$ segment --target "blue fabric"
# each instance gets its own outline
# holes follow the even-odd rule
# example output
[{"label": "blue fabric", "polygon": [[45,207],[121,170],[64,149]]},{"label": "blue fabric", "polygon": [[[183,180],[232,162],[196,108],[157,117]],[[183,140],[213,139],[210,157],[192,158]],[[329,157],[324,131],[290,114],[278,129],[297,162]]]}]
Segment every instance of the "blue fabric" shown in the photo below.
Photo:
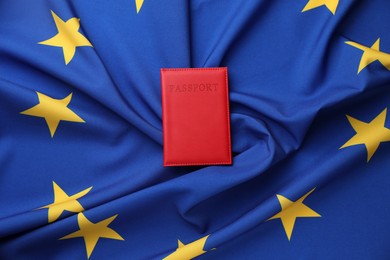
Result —
[{"label": "blue fabric", "polygon": [[[201,259],[389,259],[389,227],[390,143],[383,140],[368,163],[365,144],[339,149],[356,134],[346,115],[368,123],[390,105],[390,65],[374,61],[357,74],[363,51],[345,43],[351,41],[370,47],[380,37],[380,52],[390,54],[390,2],[385,0],[339,1],[335,15],[324,5],[302,12],[308,0],[284,1],[234,0],[145,0],[138,14],[135,0],[103,1],[2,0],[0,4],[0,259],[88,259],[84,238],[60,239],[79,230],[79,212],[64,211],[57,220],[48,223],[48,208],[40,208],[54,202],[53,181],[70,196],[92,187],[88,193],[77,199],[87,219],[94,223],[118,215],[108,226],[125,240],[100,238],[89,257],[93,259],[161,259],[175,252],[179,241],[186,245],[208,235]],[[159,69],[174,67],[215,67],[228,66],[229,78],[233,166],[163,167],[160,76]],[[86,123],[61,121],[52,138],[45,119],[20,113],[38,104],[38,92],[55,99],[62,99],[73,93],[68,107]],[[66,66],[61,48],[38,44],[58,34],[51,10],[65,22],[73,17],[80,18],[80,31],[94,47],[77,47],[72,59]],[[270,219],[282,210],[277,194],[295,202],[314,188],[303,203],[321,217],[297,217],[290,240],[280,219]],[[390,128],[389,119],[383,127]]]}]

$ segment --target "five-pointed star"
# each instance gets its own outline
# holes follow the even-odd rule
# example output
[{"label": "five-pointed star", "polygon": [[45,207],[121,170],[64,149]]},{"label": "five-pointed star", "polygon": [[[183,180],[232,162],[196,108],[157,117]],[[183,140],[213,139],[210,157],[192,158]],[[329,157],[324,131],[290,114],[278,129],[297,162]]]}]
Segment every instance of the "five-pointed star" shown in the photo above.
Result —
[{"label": "five-pointed star", "polygon": [[295,224],[296,218],[301,217],[322,217],[318,213],[314,211],[302,202],[316,189],[314,188],[306,194],[296,201],[294,202],[281,195],[277,194],[277,197],[281,206],[282,210],[278,213],[269,219],[268,220],[280,218],[288,238],[290,241],[293,230]]},{"label": "five-pointed star", "polygon": [[387,111],[387,107],[375,118],[369,123],[364,122],[356,119],[350,116],[346,115],[348,119],[356,134],[342,146],[341,145],[340,149],[351,146],[361,144],[365,144],[367,151],[367,161],[368,163],[378,148],[381,142],[386,142],[390,141],[390,129],[386,128],[385,125]]},{"label": "five-pointed star", "polygon": [[135,0],[136,8],[138,14],[144,2],[144,0]]},{"label": "five-pointed star", "polygon": [[363,54],[361,58],[357,74],[358,74],[367,66],[373,62],[378,60],[379,62],[389,70],[390,70],[390,54],[386,53],[380,51],[380,39],[379,37],[371,47],[367,47],[358,43],[351,41],[346,41],[345,43],[359,49],[363,51]]},{"label": "five-pointed star", "polygon": [[83,237],[85,244],[88,258],[90,257],[97,243],[100,238],[105,238],[119,240],[124,240],[117,232],[107,226],[119,215],[115,215],[99,222],[98,223],[94,223],[90,221],[85,217],[83,213],[78,213],[78,224],[80,229],[77,231],[63,237],[59,240],[74,238]]},{"label": "five-pointed star", "polygon": [[71,61],[76,51],[76,47],[87,46],[93,47],[92,45],[85,36],[84,36],[78,31],[80,27],[80,19],[76,18],[72,18],[65,22],[60,18],[52,11],[51,11],[55,24],[57,28],[58,32],[55,36],[47,40],[38,43],[40,44],[58,47],[62,47],[65,61],[66,65]]},{"label": "five-pointed star", "polygon": [[21,112],[21,114],[45,118],[45,120],[49,128],[52,138],[55,133],[60,121],[67,121],[84,123],[85,121],[81,118],[75,113],[67,107],[70,102],[72,97],[72,93],[63,99],[54,99],[41,93],[36,92],[38,97],[39,103],[35,106],[31,108]]},{"label": "five-pointed star", "polygon": [[319,7],[325,5],[334,16],[339,3],[339,0],[309,0],[308,2],[302,11],[303,12]]},{"label": "five-pointed star", "polygon": [[68,211],[78,213],[84,211],[84,209],[80,203],[76,200],[87,194],[92,188],[92,186],[76,194],[69,196],[53,181],[54,198],[54,202],[38,209],[48,208],[48,221],[49,223],[53,222],[59,218],[63,211]]},{"label": "five-pointed star", "polygon": [[163,259],[164,260],[175,260],[179,259],[186,260],[192,259],[201,255],[207,252],[203,250],[205,244],[209,236],[209,235],[206,236],[201,238],[195,241],[188,244],[183,244],[179,239],[178,242],[178,247],[175,252],[172,253]]}]

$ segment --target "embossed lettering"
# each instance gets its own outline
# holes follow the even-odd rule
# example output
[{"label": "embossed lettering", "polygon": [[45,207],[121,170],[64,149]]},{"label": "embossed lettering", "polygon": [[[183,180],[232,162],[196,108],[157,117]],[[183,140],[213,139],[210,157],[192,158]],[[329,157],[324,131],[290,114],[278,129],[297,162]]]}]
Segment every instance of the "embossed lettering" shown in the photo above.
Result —
[{"label": "embossed lettering", "polygon": [[209,92],[213,92],[217,91],[218,87],[218,83],[212,83],[198,82],[196,83],[176,84],[170,84],[169,87],[169,92],[172,93],[192,92],[205,92],[203,93]]}]

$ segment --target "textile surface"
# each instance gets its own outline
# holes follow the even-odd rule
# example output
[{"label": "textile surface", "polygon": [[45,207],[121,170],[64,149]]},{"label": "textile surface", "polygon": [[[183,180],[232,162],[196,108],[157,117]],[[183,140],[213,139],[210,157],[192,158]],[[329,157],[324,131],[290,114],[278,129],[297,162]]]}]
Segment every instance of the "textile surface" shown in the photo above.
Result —
[{"label": "textile surface", "polygon": [[[108,1],[0,0],[0,259],[167,259],[303,259],[389,259],[390,193],[390,126],[387,109],[390,105],[390,0],[274,0],[124,0]],[[228,67],[233,166],[183,167],[163,167],[160,68],[183,68],[188,67]]]}]

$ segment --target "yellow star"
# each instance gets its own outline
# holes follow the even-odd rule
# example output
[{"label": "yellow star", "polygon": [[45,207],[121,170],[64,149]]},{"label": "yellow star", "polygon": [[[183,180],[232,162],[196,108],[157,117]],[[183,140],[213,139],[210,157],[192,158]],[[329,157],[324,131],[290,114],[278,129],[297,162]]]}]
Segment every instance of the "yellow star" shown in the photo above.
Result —
[{"label": "yellow star", "polygon": [[188,244],[183,244],[179,239],[178,242],[178,247],[175,252],[172,253],[163,259],[164,260],[189,260],[199,256],[207,252],[203,250],[205,244],[209,236],[209,235],[206,236],[201,238],[195,241]]},{"label": "yellow star", "polygon": [[100,238],[105,238],[119,240],[124,240],[117,232],[107,226],[119,215],[115,215],[111,217],[97,223],[93,223],[86,218],[83,213],[78,213],[78,220],[79,230],[61,238],[59,240],[83,237],[85,244],[88,258],[90,257],[97,243]]},{"label": "yellow star", "polygon": [[373,62],[378,60],[379,62],[389,70],[390,70],[390,54],[383,52],[380,51],[380,38],[378,38],[374,44],[370,47],[367,47],[358,43],[351,41],[346,41],[345,43],[359,49],[363,51],[363,54],[361,58],[358,70],[358,74],[367,66]]},{"label": "yellow star", "polygon": [[76,194],[69,196],[53,181],[54,198],[54,202],[38,209],[48,208],[48,221],[49,223],[53,222],[59,218],[63,211],[68,211],[78,213],[84,211],[84,209],[81,204],[76,200],[86,195],[92,188],[92,186]]},{"label": "yellow star", "polygon": [[280,218],[282,222],[284,228],[289,241],[290,241],[293,230],[295,224],[296,218],[301,217],[322,217],[318,213],[314,211],[302,202],[315,190],[315,188],[296,201],[294,202],[281,195],[276,195],[278,199],[282,209],[281,211],[269,219],[268,220]]},{"label": "yellow star", "polygon": [[49,128],[52,138],[55,133],[60,121],[67,121],[84,123],[85,121],[76,114],[70,109],[67,107],[70,102],[72,97],[72,93],[63,99],[54,99],[48,96],[38,92],[36,92],[38,97],[39,103],[35,106],[31,108],[21,112],[21,114],[39,117],[45,118],[45,120]]},{"label": "yellow star", "polygon": [[40,44],[58,47],[62,47],[65,61],[66,65],[71,61],[75,53],[77,47],[84,46],[88,46],[92,47],[92,45],[85,36],[84,36],[78,31],[80,27],[80,19],[76,18],[72,18],[65,22],[60,18],[52,11],[51,11],[55,24],[57,28],[58,32],[55,36],[47,40],[38,43]]},{"label": "yellow star", "polygon": [[344,144],[340,149],[351,146],[361,144],[365,144],[367,151],[367,163],[374,154],[378,148],[381,142],[386,142],[390,141],[390,130],[384,126],[386,119],[387,107],[375,118],[369,123],[364,122],[356,119],[350,116],[346,115],[351,125],[356,133],[353,137]]},{"label": "yellow star", "polygon": [[144,0],[135,0],[136,7],[137,11],[138,14],[144,2]]},{"label": "yellow star", "polygon": [[324,5],[331,11],[334,16],[339,3],[339,0],[309,0],[308,2],[302,11],[303,12],[319,7]]}]

